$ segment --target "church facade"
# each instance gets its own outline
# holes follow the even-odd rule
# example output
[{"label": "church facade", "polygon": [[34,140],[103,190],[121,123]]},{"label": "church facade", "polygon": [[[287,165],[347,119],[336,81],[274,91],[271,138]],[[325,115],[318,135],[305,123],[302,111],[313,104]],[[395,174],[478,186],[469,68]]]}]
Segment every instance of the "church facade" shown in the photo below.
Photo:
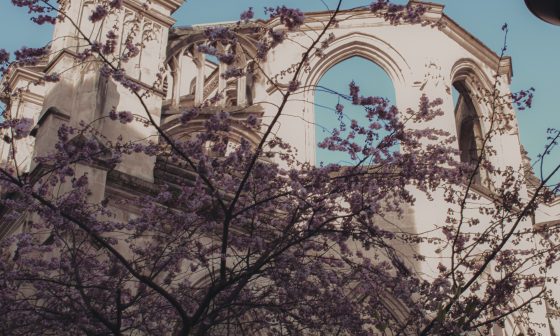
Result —
[{"label": "church facade", "polygon": [[[183,0],[152,0],[148,7],[135,0],[124,0],[122,9],[95,24],[88,19],[98,3],[93,0],[59,0],[60,5],[70,18],[56,24],[49,55],[36,65],[15,68],[4,80],[15,92],[9,99],[11,117],[33,119],[33,137],[16,142],[18,149],[15,160],[21,171],[30,174],[41,167],[33,159],[37,154],[51,151],[57,140],[57,129],[62,125],[94,124],[108,138],[124,137],[124,141],[158,140],[158,132],[138,121],[122,125],[106,120],[111,111],[149,111],[155,123],[170,137],[180,139],[196,133],[210,114],[225,111],[241,119],[252,113],[264,120],[273,118],[276,106],[282,103],[283,91],[290,88],[289,79],[312,37],[317,36],[330,19],[331,12],[305,13],[305,23],[298,29],[285,31],[286,41],[269,50],[265,61],[257,62],[260,34],[264,31],[284,29],[279,19],[176,27],[172,14],[183,4]],[[352,57],[362,57],[380,66],[393,82],[398,110],[416,109],[422,96],[441,98],[444,115],[431,121],[429,127],[446,130],[455,135],[463,163],[476,161],[481,149],[483,136],[490,128],[488,116],[493,112],[482,97],[498,87],[501,94],[507,95],[513,72],[511,58],[497,54],[447,16],[442,5],[412,1],[425,8],[422,24],[394,24],[368,9],[341,11],[334,26],[328,30],[325,43],[310,56],[299,79],[299,86],[307,89],[295,91],[286,105],[287,114],[281,116],[273,133],[297,149],[297,161],[315,164],[317,146],[315,88],[324,74],[335,65]],[[91,202],[131,197],[139,193],[149,193],[163,183],[171,185],[185,176],[186,172],[163,159],[134,154],[124,158],[114,169],[92,165],[80,167],[88,175],[92,184]],[[122,62],[129,83],[149,92],[141,101],[127,87],[105,80],[100,62],[84,62],[80,57],[88,45],[87,37],[104,36],[115,27],[121,34],[117,47],[122,55],[128,44],[141,45],[128,62]],[[492,138],[491,145],[496,152],[490,159],[496,168],[514,167],[526,174],[522,194],[529,200],[537,182],[531,173],[519,139],[514,108],[510,106],[501,111],[511,119],[511,130]],[[411,232],[428,232],[445,220],[448,210],[443,204],[444,194],[436,192],[433,200],[418,194],[415,206],[407,210],[400,222],[403,230]],[[222,52],[235,56],[234,67],[244,69],[242,76],[227,77],[233,63],[205,54],[203,47],[208,40],[207,28],[236,27],[240,47]],[[540,206],[529,226],[546,227],[560,225],[560,199]],[[534,311],[535,322],[541,323],[539,331],[545,336],[560,331],[560,313],[541,306]],[[481,170],[473,183],[482,200],[492,200],[493,186],[502,182]],[[434,257],[416,265],[425,275],[434,273],[441,257],[429,246],[420,245],[418,253]],[[243,138],[257,144],[261,133],[253,129],[241,127],[233,129],[232,139]],[[0,239],[22,230],[22,222],[13,221],[0,226]],[[194,122],[186,124],[180,122],[182,111],[200,106],[202,111]],[[515,321],[509,319],[505,327],[495,329],[494,335],[514,335]],[[2,162],[14,161],[10,142],[1,146]],[[55,74],[61,78],[55,82],[44,82],[44,77]],[[118,209],[124,221],[131,216],[126,209]],[[485,217],[472,208],[468,215]]]}]

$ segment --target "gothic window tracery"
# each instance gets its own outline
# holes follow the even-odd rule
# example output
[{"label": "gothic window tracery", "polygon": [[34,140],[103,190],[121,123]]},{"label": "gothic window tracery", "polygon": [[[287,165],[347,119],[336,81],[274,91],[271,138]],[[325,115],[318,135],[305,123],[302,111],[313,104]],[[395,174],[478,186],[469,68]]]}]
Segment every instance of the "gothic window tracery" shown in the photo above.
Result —
[{"label": "gothic window tracery", "polygon": [[227,63],[214,55],[205,53],[206,46],[204,41],[198,41],[184,47],[168,60],[168,67],[172,69],[174,86],[172,95],[174,103],[178,106],[184,106],[184,96],[191,96],[187,101],[189,106],[213,106],[230,107],[237,106],[246,107],[252,105],[255,95],[255,85],[258,80],[255,67],[250,58],[242,46],[226,46],[219,44],[212,48],[218,50],[219,54],[234,55],[234,60]]}]

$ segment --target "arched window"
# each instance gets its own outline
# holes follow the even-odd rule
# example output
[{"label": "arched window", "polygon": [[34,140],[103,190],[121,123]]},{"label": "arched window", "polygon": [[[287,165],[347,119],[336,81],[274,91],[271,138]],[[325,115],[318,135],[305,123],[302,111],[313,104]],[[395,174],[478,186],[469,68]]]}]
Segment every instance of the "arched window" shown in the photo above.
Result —
[{"label": "arched window", "polygon": [[[388,99],[391,104],[395,104],[395,92],[392,81],[384,70],[375,63],[359,56],[355,56],[347,59],[330,68],[321,78],[315,91],[315,125],[316,143],[320,142],[331,134],[333,130],[339,128],[341,121],[349,126],[353,119],[361,125],[370,126],[365,114],[365,110],[363,106],[354,105],[343,97],[349,95],[349,84],[353,81],[360,87],[360,96],[376,96]],[[316,164],[337,163],[343,165],[355,164],[360,158],[352,159],[347,153],[320,148],[316,146]],[[338,103],[344,106],[342,119],[334,111]],[[387,133],[381,129],[378,133],[381,138]],[[356,143],[361,142],[358,137]]]},{"label": "arched window", "polygon": [[[471,94],[463,81],[453,83],[453,96],[455,103],[455,116],[457,136],[459,146],[461,162],[476,166],[480,158],[482,147],[483,135],[480,121],[476,106]],[[481,184],[480,168],[475,177],[474,183]]]},{"label": "arched window", "polygon": [[197,79],[196,77],[192,79],[189,86],[189,94],[194,95],[196,90],[196,83]]},{"label": "arched window", "polygon": [[246,70],[246,83],[245,91],[247,107],[253,105],[253,101],[255,96],[255,84],[258,78],[256,72],[256,67],[254,62],[250,61],[247,65]]}]

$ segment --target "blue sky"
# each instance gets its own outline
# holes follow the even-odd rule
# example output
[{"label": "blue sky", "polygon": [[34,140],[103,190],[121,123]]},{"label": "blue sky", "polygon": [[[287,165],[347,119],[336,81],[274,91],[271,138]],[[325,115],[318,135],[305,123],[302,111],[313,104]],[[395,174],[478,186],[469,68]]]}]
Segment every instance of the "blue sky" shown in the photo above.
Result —
[{"label": "blue sky", "polygon": [[[389,99],[393,104],[395,100],[395,94],[392,81],[382,68],[366,59],[359,57],[353,57],[338,64],[325,73],[317,85],[321,88],[316,91],[315,104],[316,139],[320,141],[329,136],[333,128],[339,128],[340,124],[333,110],[338,103],[344,106],[344,113],[345,117],[343,121],[346,125],[350,125],[351,118],[357,120],[361,125],[369,125],[363,107],[353,105],[348,101],[339,99],[338,95],[322,90],[322,87],[347,95],[349,91],[349,83],[353,81],[359,86],[361,95],[368,96],[373,95]],[[318,148],[316,155],[316,163],[331,163],[348,164],[353,162],[347,153],[329,151],[325,149]],[[380,137],[386,136],[388,132],[379,131]],[[357,136],[358,143],[365,138]],[[362,160],[358,156],[357,161]]]},{"label": "blue sky", "polygon": [[[534,87],[536,91],[533,109],[518,113],[521,141],[534,159],[544,146],[546,139],[545,130],[550,127],[560,128],[560,110],[558,102],[560,95],[560,86],[557,82],[560,78],[560,27],[547,24],[534,17],[526,8],[523,0],[434,0],[445,5],[445,13],[495,51],[499,51],[502,45],[503,35],[500,28],[505,21],[509,24],[510,30],[507,54],[513,57],[514,75],[512,85],[512,91]],[[332,0],[287,0],[283,1],[263,0],[189,0],[174,16],[179,25],[237,20],[240,12],[251,6],[255,8],[256,14],[262,16],[262,7],[284,4],[290,7],[298,7],[305,11],[326,9],[325,5],[333,8],[336,2]],[[23,46],[40,46],[49,40],[52,27],[32,25],[23,8],[13,8],[9,0],[0,0],[0,48],[13,50]],[[367,1],[343,0],[343,8],[350,8],[369,3]],[[560,162],[560,151],[558,150],[549,159],[549,167]],[[344,73],[351,73],[355,68],[350,63],[343,66]],[[407,3],[402,0],[397,0],[396,3]]]}]

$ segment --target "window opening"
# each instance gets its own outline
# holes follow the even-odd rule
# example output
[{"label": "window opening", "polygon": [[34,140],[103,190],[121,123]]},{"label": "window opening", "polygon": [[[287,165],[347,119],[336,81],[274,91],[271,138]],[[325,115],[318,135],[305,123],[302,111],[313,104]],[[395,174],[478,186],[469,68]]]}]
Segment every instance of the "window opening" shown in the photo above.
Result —
[{"label": "window opening", "polygon": [[[347,59],[330,68],[321,78],[315,91],[315,107],[316,165],[335,163],[343,165],[354,165],[362,159],[363,154],[354,159],[347,153],[320,148],[318,144],[331,134],[335,128],[339,130],[342,121],[346,126],[346,132],[341,132],[342,137],[346,135],[353,119],[366,127],[371,124],[366,117],[366,112],[363,106],[355,105],[347,99],[349,95],[349,84],[353,81],[358,85],[362,96],[376,96],[385,98],[389,100],[390,105],[395,104],[395,92],[392,81],[384,70],[376,63],[358,56]],[[337,104],[344,105],[342,118],[335,112]],[[383,128],[377,131],[380,140],[389,134]],[[365,139],[356,138],[356,142],[363,146]]]}]

